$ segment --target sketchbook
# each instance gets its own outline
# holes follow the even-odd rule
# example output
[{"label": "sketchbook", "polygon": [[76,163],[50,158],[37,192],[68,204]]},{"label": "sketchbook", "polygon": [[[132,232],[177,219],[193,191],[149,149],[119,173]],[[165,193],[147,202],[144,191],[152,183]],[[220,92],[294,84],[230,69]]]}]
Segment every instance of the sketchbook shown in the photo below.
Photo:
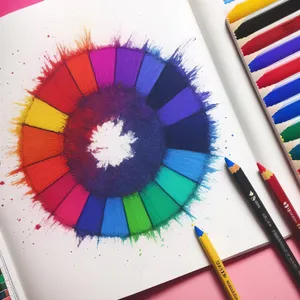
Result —
[{"label": "sketchbook", "polygon": [[[205,267],[209,264],[193,233],[193,222],[205,230],[213,241],[222,259],[228,259],[266,244],[268,240],[233,184],[224,164],[224,156],[231,158],[242,166],[284,236],[288,236],[289,232],[271,199],[256,169],[256,160],[271,166],[279,174],[293,204],[297,209],[298,188],[255,97],[225,26],[226,10],[220,0],[194,1],[178,0],[174,6],[174,1],[102,0],[50,0],[1,17],[0,50],[1,139],[0,160],[1,201],[0,214],[1,233],[5,242],[1,248],[8,268],[14,270],[11,277],[20,299],[47,300],[58,296],[63,299],[120,299]],[[272,158],[267,152],[272,147]]]}]

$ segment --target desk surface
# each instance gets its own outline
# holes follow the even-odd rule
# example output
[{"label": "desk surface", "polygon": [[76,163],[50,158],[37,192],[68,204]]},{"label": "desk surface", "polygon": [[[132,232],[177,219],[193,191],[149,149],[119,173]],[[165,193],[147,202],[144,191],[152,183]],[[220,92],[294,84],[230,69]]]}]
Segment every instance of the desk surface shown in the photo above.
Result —
[{"label": "desk surface", "polygon": [[[265,248],[240,257],[226,264],[229,273],[240,295],[243,300],[262,300],[281,299],[298,300],[300,297],[293,283],[277,255],[270,246]],[[131,297],[130,300],[148,300],[187,299],[191,300],[196,299],[208,299],[217,300],[226,299],[221,286],[212,270],[208,269],[198,271],[170,282],[143,292]],[[42,1],[43,0],[1,0],[0,7],[0,17],[11,12]],[[291,239],[288,242],[298,260],[300,260],[300,244],[296,245],[295,241]]]},{"label": "desk surface", "polygon": [[[300,295],[281,261],[272,247],[269,246],[264,248],[239,257],[225,264],[228,272],[231,277],[242,300],[280,300],[284,299],[293,300],[300,299]],[[201,270],[135,295],[125,300],[179,300],[183,299],[196,300],[200,299],[223,300],[227,299],[224,294],[221,286],[212,269]],[[299,262],[300,259],[300,243],[296,244],[294,239],[289,239],[288,243]]]}]

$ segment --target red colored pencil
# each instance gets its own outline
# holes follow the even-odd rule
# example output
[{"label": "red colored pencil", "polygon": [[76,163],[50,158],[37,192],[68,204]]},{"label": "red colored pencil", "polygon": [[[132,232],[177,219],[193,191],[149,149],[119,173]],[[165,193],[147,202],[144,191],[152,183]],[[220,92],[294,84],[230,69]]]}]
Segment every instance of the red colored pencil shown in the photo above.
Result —
[{"label": "red colored pencil", "polygon": [[300,72],[300,57],[297,57],[297,58],[286,63],[276,68],[269,71],[263,75],[258,79],[256,83],[258,87],[259,88],[263,88],[277,83],[299,72]]},{"label": "red colored pencil", "polygon": [[244,45],[243,45],[241,49],[244,55],[245,56],[251,54],[268,46],[296,32],[300,29],[300,16],[298,16],[294,18],[276,26],[273,28],[267,31],[260,34],[249,41]]},{"label": "red colored pencil", "polygon": [[263,166],[259,163],[257,163],[258,168],[263,178],[273,192],[276,197],[278,201],[278,205],[279,205],[282,212],[290,226],[293,232],[299,237],[300,237],[300,219],[298,215],[283,189],[276,177],[275,174],[268,170]]}]

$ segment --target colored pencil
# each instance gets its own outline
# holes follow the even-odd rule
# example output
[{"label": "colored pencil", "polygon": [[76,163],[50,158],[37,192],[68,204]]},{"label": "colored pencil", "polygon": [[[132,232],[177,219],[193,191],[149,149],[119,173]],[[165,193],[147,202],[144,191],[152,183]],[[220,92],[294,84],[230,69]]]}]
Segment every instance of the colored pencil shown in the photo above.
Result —
[{"label": "colored pencil", "polygon": [[243,2],[236,5],[230,12],[227,17],[227,18],[231,24],[232,23],[257,11],[277,1],[278,0],[247,0]]},{"label": "colored pencil", "polygon": [[228,168],[236,182],[241,191],[244,195],[252,211],[256,216],[261,225],[264,229],[270,240],[275,247],[278,252],[281,256],[284,263],[291,274],[297,285],[300,287],[300,266],[274,222],[265,207],[243,171],[238,165],[226,158],[225,159]]},{"label": "colored pencil", "polygon": [[270,86],[279,82],[283,80],[300,72],[300,57],[296,57],[298,58],[294,59],[271,70],[262,75],[257,81],[256,83],[258,87],[258,88],[262,88]]},{"label": "colored pencil", "polygon": [[196,226],[194,226],[195,232],[199,241],[207,256],[215,270],[223,286],[225,291],[227,294],[229,299],[236,299],[234,300],[240,299],[240,298],[237,292],[234,287],[233,283],[230,278],[220,258],[208,237],[206,233],[205,233],[200,229]]},{"label": "colored pencil", "polygon": [[248,19],[244,22],[236,29],[235,34],[236,38],[239,39],[246,37],[255,32],[293,13],[300,9],[300,0],[287,0],[289,1],[280,2],[275,6],[270,9],[263,12],[253,17]]},{"label": "colored pencil", "polygon": [[294,33],[299,30],[300,30],[300,16],[298,16],[294,18],[278,25],[260,34],[253,38],[242,46],[241,49],[243,53],[244,56],[251,54],[264,48]]},{"label": "colored pencil", "polygon": [[297,213],[278,180],[274,173],[267,169],[259,163],[257,163],[258,168],[261,175],[264,180],[268,185],[272,191],[276,198],[281,211],[282,212],[291,228],[292,231],[296,233],[297,237],[300,238],[300,219]]},{"label": "colored pencil", "polygon": [[281,131],[281,135],[280,135],[283,142],[289,142],[297,139],[300,138],[300,122],[296,122],[296,123],[292,125],[287,128],[282,132]]},{"label": "colored pencil", "polygon": [[288,41],[269,50],[262,53],[252,60],[248,65],[251,72],[254,72],[260,70],[269,66],[295,53],[299,51],[300,51],[300,36],[298,36]]},{"label": "colored pencil", "polygon": [[283,107],[275,113],[272,117],[275,124],[277,124],[285,122],[291,119],[295,118],[300,115],[300,100],[298,100],[296,101]]}]

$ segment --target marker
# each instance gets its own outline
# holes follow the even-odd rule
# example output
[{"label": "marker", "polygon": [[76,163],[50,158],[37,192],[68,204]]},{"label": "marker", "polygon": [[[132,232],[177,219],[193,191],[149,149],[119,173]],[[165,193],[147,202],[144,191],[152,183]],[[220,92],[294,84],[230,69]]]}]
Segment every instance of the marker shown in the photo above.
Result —
[{"label": "marker", "polygon": [[9,297],[9,293],[7,289],[1,292],[0,293],[0,300],[4,299],[8,297]]},{"label": "marker", "polygon": [[3,282],[1,283],[0,284],[0,291],[6,290],[7,288],[6,284],[7,283]]},{"label": "marker", "polygon": [[264,180],[270,188],[275,196],[275,197],[280,208],[280,210],[283,214],[288,223],[291,228],[292,231],[296,234],[299,239],[300,237],[300,219],[296,211],[279,182],[274,173],[267,169],[259,163],[257,163],[258,168],[261,175]]},{"label": "marker", "polygon": [[263,99],[267,107],[272,106],[290,98],[300,93],[300,77],[296,79],[288,82],[287,83],[274,88],[270,93],[266,95]]},{"label": "marker", "polygon": [[256,83],[258,87],[258,88],[262,88],[270,86],[288,78],[300,72],[300,57],[297,58],[292,60],[288,62],[283,64],[278,67],[267,72],[258,79]]},{"label": "marker", "polygon": [[294,147],[289,153],[290,157],[291,155],[292,160],[300,160],[300,145],[298,145]]},{"label": "marker", "polygon": [[278,25],[273,28],[262,33],[253,38],[242,46],[241,49],[244,55],[244,56],[249,55],[266,47],[300,30],[300,16],[298,16],[294,18]]},{"label": "marker", "polygon": [[296,101],[283,107],[275,113],[272,117],[275,124],[277,124],[282,123],[297,117],[300,115],[300,100],[298,100]]},{"label": "marker", "polygon": [[200,229],[196,226],[194,226],[195,232],[199,241],[207,256],[214,268],[223,286],[225,291],[227,294],[229,299],[234,299],[236,300],[241,299],[240,298],[235,289],[233,283],[230,278],[220,258],[208,237],[206,233],[205,233]]},{"label": "marker", "polygon": [[276,22],[285,17],[299,10],[300,8],[300,0],[289,0],[283,2],[281,1],[275,6],[251,18],[251,17],[244,22],[236,29],[235,34],[236,38],[239,39],[246,37],[255,32],[271,24]]},{"label": "marker", "polygon": [[261,9],[277,1],[278,0],[247,0],[243,2],[236,5],[230,12],[227,17],[227,18],[231,24],[232,23],[239,20],[240,19]]},{"label": "marker", "polygon": [[255,215],[268,236],[270,240],[280,255],[282,259],[294,280],[300,288],[300,267],[295,257],[275,224],[262,202],[246,176],[242,170],[238,165],[226,158],[225,157],[225,161],[229,170],[236,182],[241,191],[244,195],[252,211]]},{"label": "marker", "polygon": [[283,131],[280,136],[281,136],[282,142],[289,142],[297,139],[300,138],[300,122],[296,122],[296,123],[290,126]]},{"label": "marker", "polygon": [[252,60],[249,64],[250,71],[253,72],[260,70],[269,66],[295,53],[299,51],[300,51],[300,36],[298,36],[276,47],[262,53]]}]

